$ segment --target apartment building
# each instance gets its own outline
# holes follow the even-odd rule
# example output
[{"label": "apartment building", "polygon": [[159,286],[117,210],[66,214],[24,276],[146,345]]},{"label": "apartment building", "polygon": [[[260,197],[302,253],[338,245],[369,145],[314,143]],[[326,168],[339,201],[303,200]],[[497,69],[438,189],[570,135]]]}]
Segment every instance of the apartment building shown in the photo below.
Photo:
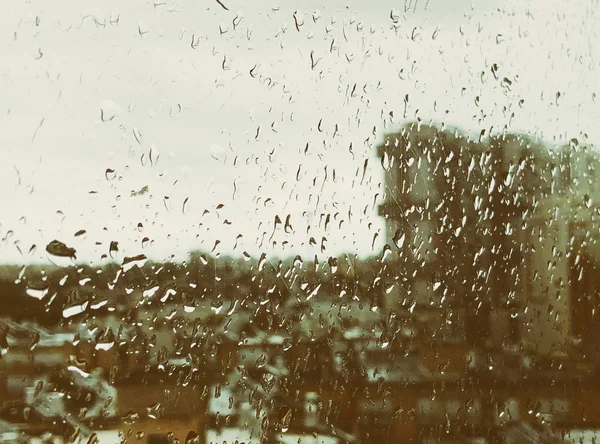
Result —
[{"label": "apartment building", "polygon": [[[599,248],[593,229],[597,220],[596,205],[598,189],[593,178],[598,167],[598,156],[574,142],[554,148],[522,135],[509,135],[473,140],[454,130],[441,130],[432,126],[410,124],[385,137],[377,151],[384,169],[385,200],[378,211],[385,219],[388,244],[396,249],[398,273],[406,274],[405,289],[398,289],[387,300],[390,309],[397,309],[407,294],[417,306],[452,307],[465,309],[463,320],[468,339],[474,346],[501,347],[514,344],[540,355],[564,355],[574,332],[581,337],[583,328],[572,323],[572,316],[587,317],[596,303],[591,276]],[[587,281],[579,276],[584,263],[589,268]],[[575,245],[580,251],[579,255],[573,253]]]}]

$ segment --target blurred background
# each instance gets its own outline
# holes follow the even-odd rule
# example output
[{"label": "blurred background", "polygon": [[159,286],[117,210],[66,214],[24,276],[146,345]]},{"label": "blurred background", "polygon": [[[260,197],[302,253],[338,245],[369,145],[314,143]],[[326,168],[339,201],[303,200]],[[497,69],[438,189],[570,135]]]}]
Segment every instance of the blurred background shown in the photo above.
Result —
[{"label": "blurred background", "polygon": [[194,4],[172,1],[91,4],[61,0],[50,5],[35,1],[8,5],[0,18],[0,187],[4,191],[0,221],[0,431],[1,442],[291,443],[396,442],[432,443],[593,442],[600,427],[600,406],[597,401],[599,264],[598,118],[598,2],[427,1],[383,2],[281,2],[208,0]]}]

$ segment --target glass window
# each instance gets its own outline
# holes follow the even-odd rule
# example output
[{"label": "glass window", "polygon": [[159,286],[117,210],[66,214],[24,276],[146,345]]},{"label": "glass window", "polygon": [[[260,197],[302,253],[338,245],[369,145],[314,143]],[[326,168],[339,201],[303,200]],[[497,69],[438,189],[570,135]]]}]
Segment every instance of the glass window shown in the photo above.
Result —
[{"label": "glass window", "polygon": [[538,442],[589,440],[600,434],[598,397],[600,269],[598,185],[600,23],[598,1],[434,0],[376,1],[176,0],[80,2],[30,0],[5,4],[0,19],[0,333],[0,441],[197,443]]}]

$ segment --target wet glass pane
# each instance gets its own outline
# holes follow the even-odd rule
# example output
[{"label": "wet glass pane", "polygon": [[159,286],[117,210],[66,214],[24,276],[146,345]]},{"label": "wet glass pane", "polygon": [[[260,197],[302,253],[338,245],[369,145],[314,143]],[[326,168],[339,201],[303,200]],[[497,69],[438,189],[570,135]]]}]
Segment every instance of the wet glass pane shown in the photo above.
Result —
[{"label": "wet glass pane", "polygon": [[589,443],[600,437],[599,345],[600,261],[599,152],[600,9],[597,0],[549,1],[481,0],[280,1],[239,0],[92,2],[32,0],[5,4],[0,21],[0,443],[378,443]]}]

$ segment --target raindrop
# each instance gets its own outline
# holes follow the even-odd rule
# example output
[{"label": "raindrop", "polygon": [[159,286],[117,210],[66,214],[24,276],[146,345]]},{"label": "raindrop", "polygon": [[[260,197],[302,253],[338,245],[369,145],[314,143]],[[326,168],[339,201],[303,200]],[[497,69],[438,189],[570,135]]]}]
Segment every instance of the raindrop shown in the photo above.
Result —
[{"label": "raindrop", "polygon": [[512,85],[512,81],[506,77],[504,77],[501,83],[501,85],[503,88],[510,89],[510,88]]},{"label": "raindrop", "polygon": [[393,157],[389,156],[387,152],[385,150],[381,159],[381,163],[384,170],[388,171],[392,168],[393,164]]},{"label": "raindrop", "polygon": [[162,296],[161,295],[160,301],[161,303],[165,303],[170,297],[176,295],[177,293],[177,291],[173,288],[168,288],[168,290],[167,288]]},{"label": "raindrop", "polygon": [[263,270],[267,260],[266,255],[265,253],[262,253],[258,263],[258,270],[261,271]]},{"label": "raindrop", "polygon": [[195,311],[196,308],[196,304],[193,296],[185,293],[182,295],[184,311],[187,313],[191,313]]},{"label": "raindrop", "polygon": [[226,162],[227,156],[227,154],[224,148],[219,145],[215,144],[212,144],[209,150],[211,157],[217,161],[220,162]]},{"label": "raindrop", "polygon": [[293,233],[293,227],[292,227],[290,219],[291,219],[291,215],[288,214],[285,221],[284,228],[285,233]]},{"label": "raindrop", "polygon": [[78,315],[82,313],[87,309],[89,303],[90,302],[86,301],[82,303],[78,303],[68,306],[64,307],[62,313],[63,318],[69,318]]},{"label": "raindrop", "polygon": [[570,145],[571,149],[577,150],[579,146],[579,142],[577,138],[572,138],[569,142],[569,147]]},{"label": "raindrop", "polygon": [[185,439],[184,444],[196,444],[200,443],[200,439],[199,434],[193,431],[189,431]]},{"label": "raindrop", "polygon": [[138,24],[138,34],[143,37],[143,36],[149,32],[149,29],[147,24],[143,22],[140,21]]},{"label": "raindrop", "polygon": [[494,75],[495,79],[498,79],[497,73],[499,68],[497,64],[495,62],[491,67],[492,74]]},{"label": "raindrop", "polygon": [[114,102],[107,100],[101,103],[100,110],[100,116],[102,122],[109,122],[113,120],[121,114],[121,107]]},{"label": "raindrop", "polygon": [[142,268],[145,264],[147,260],[147,258],[144,254],[140,254],[133,257],[125,257],[121,266],[124,272],[126,272],[131,269],[135,267]]},{"label": "raindrop", "polygon": [[169,212],[171,211],[170,197],[168,196],[164,196],[163,199],[164,206],[168,213]]},{"label": "raindrop", "polygon": [[237,249],[238,245],[238,242],[243,238],[242,234],[238,234],[236,238],[235,243],[233,248],[234,250]]},{"label": "raindrop", "polygon": [[44,383],[41,379],[36,385],[34,392],[34,398],[36,398],[39,396],[43,389]]},{"label": "raindrop", "polygon": [[259,368],[263,367],[266,363],[266,356],[263,354],[262,354],[256,359],[255,364],[257,368]]},{"label": "raindrop", "polygon": [[289,429],[292,417],[292,410],[288,409],[287,413],[284,416],[281,421],[281,429],[282,433],[286,433]]},{"label": "raindrop", "polygon": [[142,145],[143,142],[142,135],[138,128],[137,127],[132,130],[135,139],[139,145]]},{"label": "raindrop", "polygon": [[223,302],[219,300],[219,301],[211,303],[211,309],[214,313],[218,315],[221,311],[223,308]]},{"label": "raindrop", "polygon": [[387,244],[386,244],[383,249],[382,258],[381,257],[381,262],[383,262],[388,258],[392,251],[391,252],[391,247]]},{"label": "raindrop", "polygon": [[118,245],[118,241],[111,241],[110,243],[109,250],[109,254],[112,259],[114,259],[117,257],[119,250]]},{"label": "raindrop", "polygon": [[318,295],[320,289],[322,285],[320,282],[313,290],[310,294],[307,295],[306,299],[307,301],[310,300],[317,295]]},{"label": "raindrop", "polygon": [[26,288],[26,294],[36,299],[40,300],[42,299],[47,295],[49,291],[49,287],[48,286],[40,287],[42,288],[35,286],[31,285]]},{"label": "raindrop", "polygon": [[401,233],[401,230],[397,230],[392,240],[397,248],[401,249],[405,241],[406,235],[405,233]]},{"label": "raindrop", "polygon": [[107,299],[103,299],[103,300],[98,301],[90,305],[90,308],[93,310],[97,310],[107,305],[108,304],[108,300]]},{"label": "raindrop", "polygon": [[150,188],[146,185],[145,185],[138,191],[133,190],[131,191],[131,195],[132,197],[144,195],[144,194],[148,193],[149,189]]},{"label": "raindrop", "polygon": [[228,311],[227,312],[227,316],[231,316],[235,311],[236,308],[238,304],[238,300],[236,298],[230,305],[230,307]]},{"label": "raindrop", "polygon": [[138,413],[132,411],[123,416],[123,421],[127,424],[132,424],[136,422],[140,419],[140,417]]},{"label": "raindrop", "polygon": [[334,274],[337,272],[338,268],[338,263],[337,258],[331,257],[329,257],[328,262],[329,267],[330,265],[331,273]]},{"label": "raindrop", "polygon": [[111,181],[115,179],[116,177],[116,171],[113,169],[108,168],[105,172],[105,177],[107,181]]},{"label": "raindrop", "polygon": [[143,291],[142,296],[145,298],[152,298],[156,293],[160,287],[158,286],[160,285],[155,285]]},{"label": "raindrop", "polygon": [[107,351],[111,349],[115,344],[115,336],[111,328],[109,328],[97,337],[95,346],[95,350],[100,350]]},{"label": "raindrop", "polygon": [[46,246],[46,251],[48,254],[49,258],[54,264],[58,265],[71,264],[76,258],[76,250],[57,240],[54,240]]}]

